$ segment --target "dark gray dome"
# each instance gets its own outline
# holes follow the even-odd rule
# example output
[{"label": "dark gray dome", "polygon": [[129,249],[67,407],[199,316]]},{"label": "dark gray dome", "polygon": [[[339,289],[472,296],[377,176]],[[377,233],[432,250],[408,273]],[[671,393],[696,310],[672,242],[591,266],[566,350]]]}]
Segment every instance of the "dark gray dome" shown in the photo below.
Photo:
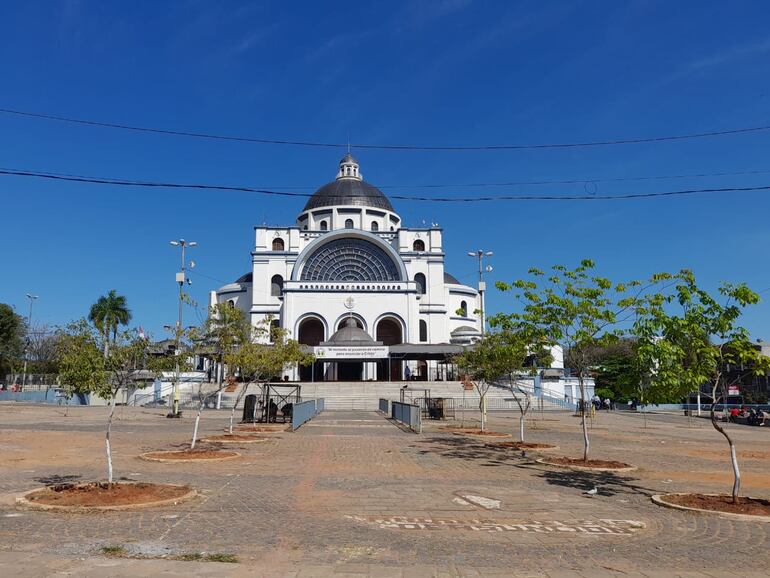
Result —
[{"label": "dark gray dome", "polygon": [[248,272],[240,277],[234,282],[236,283],[252,283],[253,281],[253,272]]},{"label": "dark gray dome", "polygon": [[445,272],[443,278],[444,283],[449,284],[454,284],[461,285],[460,281],[455,277],[449,273]]},{"label": "dark gray dome", "polygon": [[345,325],[332,335],[327,343],[338,344],[373,344],[374,340],[362,329],[357,326],[354,319],[347,319]]},{"label": "dark gray dome", "polygon": [[323,207],[345,205],[371,207],[395,212],[393,207],[384,193],[374,186],[362,180],[343,177],[327,184],[318,189],[308,201],[303,210],[306,211]]}]

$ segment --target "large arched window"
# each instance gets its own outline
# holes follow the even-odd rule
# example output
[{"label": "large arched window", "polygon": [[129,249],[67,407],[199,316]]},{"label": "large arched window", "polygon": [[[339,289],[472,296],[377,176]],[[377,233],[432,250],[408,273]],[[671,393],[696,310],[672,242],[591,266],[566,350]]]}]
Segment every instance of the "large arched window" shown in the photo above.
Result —
[{"label": "large arched window", "polygon": [[425,275],[421,273],[417,273],[414,278],[415,282],[417,286],[417,291],[419,295],[424,295],[426,292],[426,279]]},{"label": "large arched window", "polygon": [[320,222],[320,230],[323,231],[327,231],[328,229],[328,224],[326,220]]},{"label": "large arched window", "polygon": [[379,227],[377,221],[372,221],[371,224],[371,231],[378,231]]},{"label": "large arched window", "polygon": [[419,239],[414,241],[413,246],[413,251],[418,252],[424,252],[425,250],[425,242]]},{"label": "large arched window", "polygon": [[307,281],[397,281],[401,280],[400,272],[398,266],[387,252],[378,245],[367,240],[352,238],[341,238],[322,245],[308,257],[300,275],[300,280]]},{"label": "large arched window", "polygon": [[344,225],[345,229],[353,229],[354,227],[354,223],[352,219],[346,219]]},{"label": "large arched window", "polygon": [[271,296],[280,297],[282,296],[283,288],[283,279],[281,275],[274,275],[271,279]]},{"label": "large arched window", "polygon": [[428,328],[426,320],[419,320],[419,342],[428,342]]},{"label": "large arched window", "polygon": [[460,312],[462,317],[467,317],[468,315],[467,302],[463,300],[460,305]]},{"label": "large arched window", "polygon": [[285,247],[283,239],[279,238],[275,238],[272,242],[272,250],[275,251],[284,251],[284,247]]}]

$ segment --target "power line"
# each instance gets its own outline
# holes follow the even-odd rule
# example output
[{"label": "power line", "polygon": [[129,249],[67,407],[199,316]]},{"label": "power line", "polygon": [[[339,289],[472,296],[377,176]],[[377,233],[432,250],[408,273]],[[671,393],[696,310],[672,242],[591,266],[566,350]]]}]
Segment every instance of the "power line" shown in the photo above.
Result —
[{"label": "power line", "polygon": [[[581,201],[624,200],[735,192],[752,192],[770,190],[769,186],[707,188],[615,195],[588,195],[584,196],[568,195],[513,195],[462,197],[429,197],[398,195],[391,195],[392,200],[452,203],[488,202],[495,201]],[[0,169],[0,175],[14,176],[118,186],[130,186],[156,188],[173,188],[246,192],[267,195],[310,198],[313,194],[288,191],[282,191],[236,186],[201,184],[140,181],[99,177],[73,176],[48,172],[27,171],[12,169]]]},{"label": "power line", "polygon": [[651,137],[630,138],[576,142],[529,144],[440,146],[430,145],[384,144],[342,143],[280,139],[272,139],[168,129],[99,121],[3,108],[0,108],[0,113],[11,115],[98,127],[203,139],[264,144],[324,148],[350,148],[378,150],[454,151],[495,150],[525,150],[578,148],[678,141],[762,132],[770,130],[770,125],[763,125],[722,130]]}]

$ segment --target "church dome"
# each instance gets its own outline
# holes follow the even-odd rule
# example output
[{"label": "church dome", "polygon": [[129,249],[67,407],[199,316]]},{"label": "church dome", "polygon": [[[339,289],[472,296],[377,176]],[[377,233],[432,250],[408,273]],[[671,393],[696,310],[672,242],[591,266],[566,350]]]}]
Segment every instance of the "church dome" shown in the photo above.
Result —
[{"label": "church dome", "polygon": [[345,325],[332,335],[327,343],[338,345],[347,344],[366,345],[375,344],[374,340],[362,329],[358,327],[354,319],[346,319]]},{"label": "church dome", "polygon": [[395,212],[393,206],[383,192],[374,186],[364,181],[359,172],[359,165],[355,158],[348,152],[340,162],[340,170],[335,181],[326,184],[318,189],[310,198],[304,207],[303,212],[323,207],[340,206],[351,206],[370,207]]}]

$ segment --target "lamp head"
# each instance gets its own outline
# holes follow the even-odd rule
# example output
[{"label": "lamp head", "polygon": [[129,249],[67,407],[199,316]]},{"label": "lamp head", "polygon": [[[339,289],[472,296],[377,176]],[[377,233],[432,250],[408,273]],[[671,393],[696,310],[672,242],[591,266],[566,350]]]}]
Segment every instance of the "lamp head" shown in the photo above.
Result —
[{"label": "lamp head", "polygon": [[192,241],[187,244],[190,248],[191,247],[197,246],[197,242],[193,241]]},{"label": "lamp head", "polygon": [[179,244],[179,242],[177,241],[170,241],[170,244],[173,246],[178,246]]}]

